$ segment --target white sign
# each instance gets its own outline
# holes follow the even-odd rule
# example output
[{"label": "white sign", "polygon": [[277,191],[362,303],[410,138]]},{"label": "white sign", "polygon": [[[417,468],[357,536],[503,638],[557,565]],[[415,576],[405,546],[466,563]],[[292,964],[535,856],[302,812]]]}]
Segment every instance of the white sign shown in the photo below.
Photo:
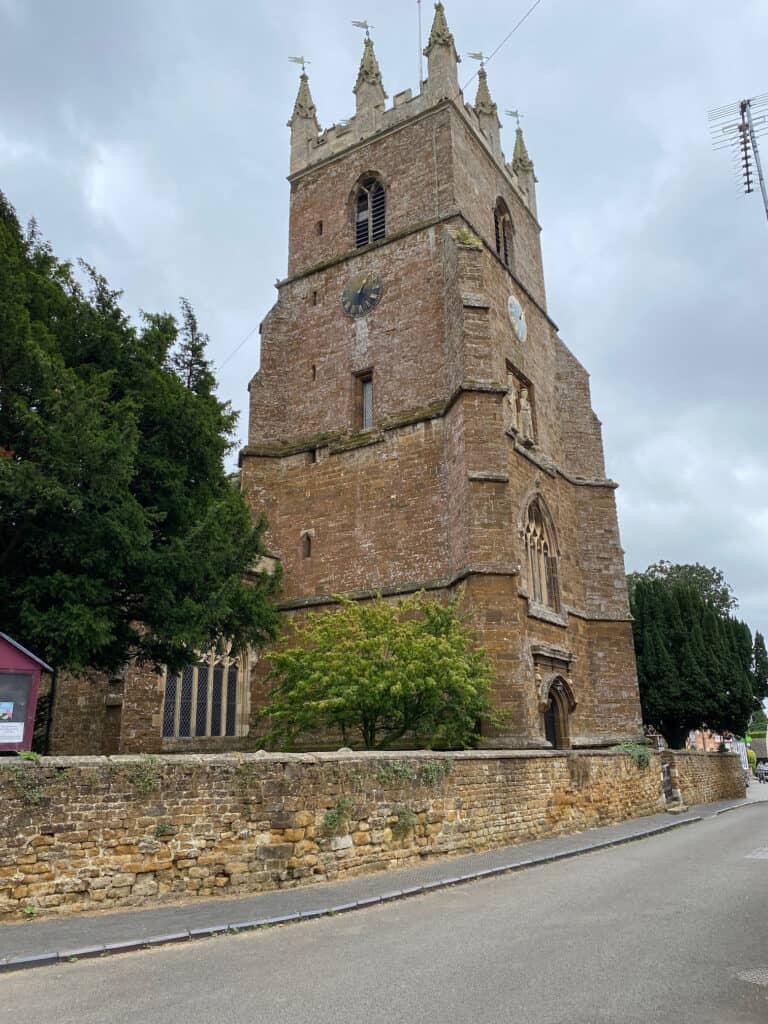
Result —
[{"label": "white sign", "polygon": [[23,742],[24,734],[24,722],[0,722],[0,744],[7,743],[18,743]]}]

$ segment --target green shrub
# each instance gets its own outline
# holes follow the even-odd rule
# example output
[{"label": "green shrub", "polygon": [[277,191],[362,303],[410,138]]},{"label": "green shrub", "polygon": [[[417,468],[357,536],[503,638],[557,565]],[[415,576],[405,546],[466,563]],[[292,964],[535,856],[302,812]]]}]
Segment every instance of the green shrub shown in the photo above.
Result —
[{"label": "green shrub", "polygon": [[626,754],[641,768],[646,768],[650,765],[651,759],[651,750],[646,746],[635,743],[627,742],[615,746],[610,749],[618,752]]}]

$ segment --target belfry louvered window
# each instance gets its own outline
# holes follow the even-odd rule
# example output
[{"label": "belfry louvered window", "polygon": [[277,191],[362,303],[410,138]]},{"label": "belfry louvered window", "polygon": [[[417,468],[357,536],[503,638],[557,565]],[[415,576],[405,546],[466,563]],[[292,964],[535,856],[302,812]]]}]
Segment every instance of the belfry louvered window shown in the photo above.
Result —
[{"label": "belfry louvered window", "polygon": [[363,180],[357,187],[355,206],[355,241],[356,247],[362,247],[386,237],[385,208],[386,202],[384,185],[375,177],[370,177]]},{"label": "belfry louvered window", "polygon": [[529,584],[528,590],[530,599],[539,604],[547,606],[556,611],[560,612],[560,599],[557,558],[554,548],[553,540],[538,499],[534,499],[528,507],[525,530],[525,538]]},{"label": "belfry louvered window", "polygon": [[180,672],[166,674],[162,732],[163,738],[192,739],[202,737],[234,737],[237,733],[238,720],[242,715],[241,661],[227,654],[215,653],[204,656],[198,664],[185,666]]},{"label": "belfry louvered window", "polygon": [[506,266],[511,269],[512,265],[512,226],[510,212],[503,200],[499,198],[494,209],[494,223],[496,251]]}]

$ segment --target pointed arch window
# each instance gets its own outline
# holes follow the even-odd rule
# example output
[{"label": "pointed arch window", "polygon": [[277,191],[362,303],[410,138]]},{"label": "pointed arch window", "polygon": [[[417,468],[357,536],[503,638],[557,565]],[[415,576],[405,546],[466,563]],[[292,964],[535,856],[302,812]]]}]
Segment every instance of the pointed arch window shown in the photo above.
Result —
[{"label": "pointed arch window", "polygon": [[384,186],[379,179],[373,176],[367,176],[358,184],[355,195],[355,245],[359,248],[384,238],[386,231],[386,198]]},{"label": "pointed arch window", "polygon": [[547,523],[540,499],[536,498],[528,506],[525,528],[525,539],[529,585],[529,598],[533,601],[559,612],[561,608],[558,572],[558,561],[552,532]]},{"label": "pointed arch window", "polygon": [[513,237],[511,217],[507,206],[503,199],[499,198],[494,209],[494,224],[496,252],[508,268],[512,267],[513,245]]},{"label": "pointed arch window", "polygon": [[232,737],[242,734],[247,718],[247,697],[245,682],[246,661],[226,649],[223,653],[214,651],[204,653],[198,662],[186,666],[178,673],[168,672],[166,676],[163,710],[162,737],[169,739],[194,739],[212,737]]}]

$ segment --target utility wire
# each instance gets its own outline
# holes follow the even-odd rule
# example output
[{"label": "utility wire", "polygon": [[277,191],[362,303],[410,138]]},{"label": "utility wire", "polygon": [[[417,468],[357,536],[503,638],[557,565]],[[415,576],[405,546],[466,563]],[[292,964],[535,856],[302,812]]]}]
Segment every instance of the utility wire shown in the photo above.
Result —
[{"label": "utility wire", "polygon": [[[525,13],[501,42],[484,61],[486,65],[498,53],[511,37],[523,24],[540,4],[543,0],[535,0],[531,7]],[[479,68],[468,80],[462,88],[462,91],[466,89],[478,75]]]},{"label": "utility wire", "polygon": [[251,330],[222,362],[218,367],[220,371],[237,353],[250,338],[258,329],[259,325],[255,325]]}]

